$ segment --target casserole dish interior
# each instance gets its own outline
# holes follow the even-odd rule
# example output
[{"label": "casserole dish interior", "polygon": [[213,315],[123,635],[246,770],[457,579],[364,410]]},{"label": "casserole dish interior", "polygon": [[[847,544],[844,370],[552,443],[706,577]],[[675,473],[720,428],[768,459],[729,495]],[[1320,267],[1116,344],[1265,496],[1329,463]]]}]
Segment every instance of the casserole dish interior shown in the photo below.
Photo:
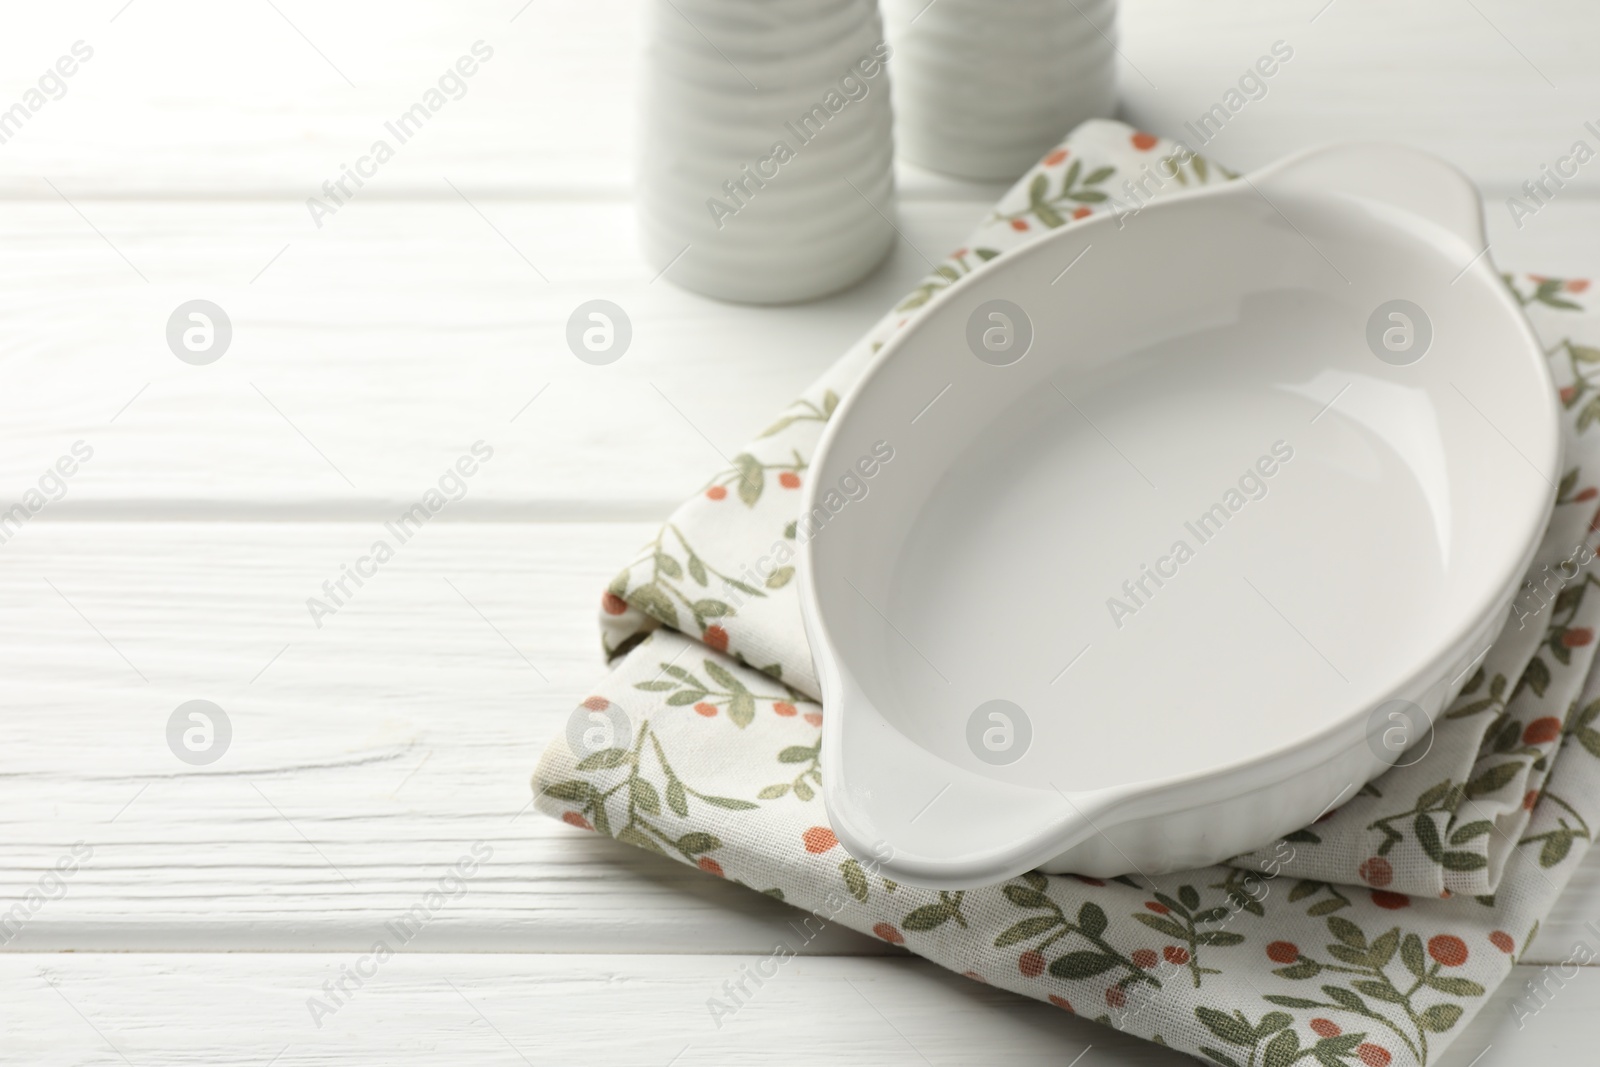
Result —
[{"label": "casserole dish interior", "polygon": [[[885,442],[895,453],[864,497],[822,520],[801,554],[806,625],[825,695],[825,801],[840,841],[912,884],[960,886],[993,882],[1036,866],[1102,875],[1211,863],[1301,826],[1389,765],[1370,737],[1373,709],[1400,699],[1436,715],[1500,627],[1552,501],[1561,458],[1554,399],[1541,348],[1485,257],[1476,192],[1462,175],[1431,157],[1399,148],[1352,146],[1314,152],[1230,183],[1063,229],[1002,257],[952,286],[883,351],[833,419],[815,462],[807,509],[826,508],[821,492]],[[1025,355],[983,359],[971,341],[974,319],[1027,338]],[[1247,796],[1255,813],[1225,827],[1194,822],[1200,813]]]}]

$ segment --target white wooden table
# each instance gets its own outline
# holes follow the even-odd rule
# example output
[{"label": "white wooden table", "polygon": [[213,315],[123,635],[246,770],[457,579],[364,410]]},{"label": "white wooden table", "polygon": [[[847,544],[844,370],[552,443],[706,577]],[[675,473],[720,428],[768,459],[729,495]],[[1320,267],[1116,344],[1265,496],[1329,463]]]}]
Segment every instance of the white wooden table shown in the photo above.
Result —
[{"label": "white wooden table", "polygon": [[[602,586],[669,507],[820,370],[924,269],[908,247],[852,293],[800,308],[724,307],[653,280],[633,247],[628,191],[637,0],[472,0],[316,4],[306,0],[98,0],[10,7],[0,39],[0,110],[11,105],[81,39],[94,53],[0,148],[0,511],[81,440],[94,450],[64,491],[0,546],[0,910],[43,890],[0,956],[0,1062],[37,1064],[616,1063],[1042,1063],[1173,1064],[1181,1057],[951,975],[876,942],[834,929],[719,1030],[704,1005],[794,914],[756,894],[530,814],[526,781],[538,752],[601,671],[592,613]],[[1600,264],[1600,161],[1518,229],[1503,201],[1600,119],[1599,12],[1586,0],[1517,5],[1507,0],[1227,0],[1127,0],[1122,27],[1124,117],[1165,133],[1205,110],[1274,39],[1290,41],[1296,56],[1207,150],[1239,168],[1327,138],[1374,137],[1417,143],[1462,164],[1485,188],[1494,254],[1503,266],[1578,275]],[[1519,1033],[1503,989],[1445,1063],[1584,1062],[1600,972],[1584,971]],[[318,629],[304,605],[476,440],[496,450],[467,490]],[[428,125],[318,229],[304,206],[480,38],[495,54]],[[474,847],[489,858],[419,936],[315,1024],[306,1002],[359,963],[387,921],[420,900]],[[903,173],[901,228],[918,249],[954,246],[999,190]],[[595,296],[621,303],[636,326],[627,357],[603,369],[574,360],[561,339],[571,308]],[[207,367],[176,360],[163,335],[173,308],[202,297],[232,317],[232,347]],[[193,698],[224,708],[234,737],[216,764],[190,767],[167,748],[168,716]],[[1523,970],[1565,958],[1600,910],[1600,860],[1558,905]],[[92,852],[57,890],[48,872],[79,843]]]}]

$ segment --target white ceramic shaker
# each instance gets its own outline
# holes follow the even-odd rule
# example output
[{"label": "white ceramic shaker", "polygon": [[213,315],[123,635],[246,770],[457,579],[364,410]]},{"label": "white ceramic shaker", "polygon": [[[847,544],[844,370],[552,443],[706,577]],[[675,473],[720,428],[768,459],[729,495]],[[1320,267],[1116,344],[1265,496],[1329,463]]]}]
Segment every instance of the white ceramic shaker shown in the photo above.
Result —
[{"label": "white ceramic shaker", "polygon": [[636,201],[645,258],[670,281],[709,296],[741,302],[786,303],[819,297],[851,285],[880,263],[895,238],[891,116],[886,45],[875,0],[648,0]]},{"label": "white ceramic shaker", "polygon": [[896,137],[902,158],[942,173],[969,179],[1012,179],[1022,174],[1078,123],[1110,114],[1115,104],[1115,0],[884,0],[884,12],[895,54]]}]

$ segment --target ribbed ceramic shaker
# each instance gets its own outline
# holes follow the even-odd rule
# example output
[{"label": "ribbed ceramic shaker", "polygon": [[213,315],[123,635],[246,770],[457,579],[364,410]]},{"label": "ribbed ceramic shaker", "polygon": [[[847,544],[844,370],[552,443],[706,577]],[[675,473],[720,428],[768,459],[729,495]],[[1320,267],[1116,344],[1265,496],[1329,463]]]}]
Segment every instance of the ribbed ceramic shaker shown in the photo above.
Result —
[{"label": "ribbed ceramic shaker", "polygon": [[675,283],[721,300],[783,304],[818,297],[852,285],[880,262],[894,240],[891,120],[886,44],[874,0],[650,0],[648,16],[636,197],[644,253],[651,265]]},{"label": "ribbed ceramic shaker", "polygon": [[1116,0],[890,0],[884,0],[884,12],[894,49],[896,136],[902,158],[942,173],[970,179],[1012,179],[1022,174],[1070,130],[1086,119],[1110,115],[1115,105]]}]

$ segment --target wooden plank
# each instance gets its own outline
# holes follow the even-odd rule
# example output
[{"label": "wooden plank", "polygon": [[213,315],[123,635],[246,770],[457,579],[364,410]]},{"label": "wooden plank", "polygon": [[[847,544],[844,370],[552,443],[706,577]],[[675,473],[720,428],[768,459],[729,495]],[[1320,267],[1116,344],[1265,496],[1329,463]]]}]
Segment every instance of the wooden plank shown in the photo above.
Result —
[{"label": "wooden plank", "polygon": [[[57,199],[48,181],[72,198],[120,197],[290,198],[303,221],[308,197],[327,197],[321,190],[382,140],[395,151],[358,189],[357,200],[456,199],[451,182],[485,199],[536,198],[625,199],[634,179],[634,109],[642,31],[638,0],[462,0],[453,4],[352,2],[330,9],[300,0],[226,8],[196,0],[129,7],[126,0],[108,0],[91,13],[76,7],[21,12],[0,47],[0,102],[18,102],[80,40],[92,54],[68,77],[45,87],[50,98],[15,129],[0,130],[11,165],[0,177],[0,198]],[[466,56],[472,75],[450,81],[421,129],[389,129]],[[903,172],[902,187],[913,200],[975,188],[912,168]]]},{"label": "wooden plank", "polygon": [[[646,524],[447,524],[423,529],[317,629],[304,602],[384,531],[373,523],[100,523],[29,525],[0,552],[0,710],[8,724],[6,771],[0,775],[0,900],[17,900],[80,840],[94,853],[6,947],[11,950],[364,950],[379,925],[418,902],[473,845],[493,850],[465,892],[430,925],[420,944],[433,952],[762,952],[796,914],[792,909],[684,866],[558,824],[529,811],[528,778],[537,756],[602,673],[591,615],[614,562],[632,553],[651,530]],[[168,746],[166,726],[177,705],[200,698],[221,706],[232,724],[232,747],[213,765],[188,766]],[[1600,906],[1600,862],[1590,862],[1547,923],[1532,959],[1562,960]],[[883,943],[835,928],[808,948],[819,953],[883,953]]]},{"label": "wooden plank", "polygon": [[[974,982],[914,958],[789,960],[730,1015],[714,1021],[706,1003],[763,959],[759,956],[458,956],[401,952],[375,968],[315,1025],[309,1004],[360,958],[349,954],[201,955],[70,955],[0,957],[0,978],[7,990],[7,1053],[18,1062],[80,1065],[253,1063],[290,1067],[355,1063],[432,1064],[447,1061],[524,1067],[529,1063],[725,1064],[842,1062],[871,1065],[994,1063],[1094,1067],[1181,1067],[1195,1060],[1020,996]],[[1592,1061],[1592,1005],[1600,989],[1600,971],[1589,970],[1570,980],[1519,1031],[1510,1011],[1515,994],[1536,969],[1522,966],[1435,1062],[1436,1067],[1510,1067],[1535,1062],[1574,1064]]]},{"label": "wooden plank", "polygon": [[[655,280],[635,253],[628,207],[612,203],[487,205],[494,228],[463,203],[359,204],[318,233],[304,230],[289,204],[118,202],[88,205],[87,214],[115,249],[61,202],[0,204],[0,310],[9,322],[0,362],[10,387],[0,397],[0,482],[24,490],[78,438],[96,450],[50,515],[378,517],[402,511],[480,438],[496,450],[450,517],[598,517],[664,515],[764,426],[929,269],[915,247],[934,257],[957,245],[983,210],[972,204],[926,204],[904,212],[907,239],[882,269],[850,293],[808,305],[767,309],[720,305]],[[620,304],[634,323],[631,348],[609,367],[585,364],[566,346],[566,322],[579,304],[600,296]],[[198,297],[219,304],[233,322],[232,343],[219,360],[203,367],[181,362],[166,345],[166,322],[180,304]]]},{"label": "wooden plank", "polygon": [[[1239,105],[1210,145],[1191,144],[1236,168],[1259,166],[1296,149],[1336,140],[1387,140],[1423,147],[1455,162],[1497,198],[1509,195],[1582,138],[1598,145],[1583,123],[1600,118],[1592,106],[1600,96],[1600,74],[1588,54],[1600,11],[1578,0],[1532,8],[1505,0],[1429,0],[1397,6],[1377,0],[1302,0],[1287,4],[1270,0],[1237,0],[1221,7],[1174,0],[1137,0],[1122,6],[1121,106],[1128,120],[1174,137],[1237,86],[1241,76],[1280,39],[1294,54],[1265,84],[1265,94]],[[1591,168],[1562,193],[1600,190],[1600,168]]]},{"label": "wooden plank", "polygon": [[[296,229],[293,205],[279,203],[154,203],[118,201],[90,204],[87,213],[115,250],[64,203],[0,203],[0,310],[8,324],[0,361],[8,386],[0,395],[0,481],[13,501],[79,438],[96,452],[42,517],[380,518],[403,511],[478,439],[496,449],[448,518],[639,518],[664,515],[757,432],[927,270],[924,260],[959,244],[985,208],[957,201],[909,205],[902,213],[905,238],[886,267],[848,294],[805,306],[760,309],[717,304],[656,281],[636,257],[624,204],[488,204],[498,234],[464,203],[359,203],[319,233]],[[1504,211],[1490,211],[1493,254],[1502,264],[1561,274],[1592,268],[1600,201],[1558,200],[1517,230]],[[580,303],[597,296],[618,302],[634,321],[634,342],[619,362],[601,368],[583,363],[565,346],[566,320]],[[233,320],[233,344],[219,360],[203,367],[181,362],[166,345],[166,322],[179,304],[197,297],[218,303]],[[501,234],[551,279],[541,281]]]},{"label": "wooden plank", "polygon": [[[537,757],[602,672],[593,616],[615,564],[635,551],[652,529],[641,524],[583,525],[455,524],[423,529],[317,629],[304,602],[385,532],[378,524],[89,523],[26,527],[0,553],[0,707],[9,726],[0,793],[0,900],[18,900],[79,840],[94,849],[65,892],[32,917],[6,949],[355,949],[370,943],[372,928],[418,902],[473,845],[492,850],[467,892],[430,926],[424,944],[460,951],[752,951],[792,918],[793,910],[693,870],[568,828],[531,812],[528,780]],[[215,764],[190,767],[168,749],[167,721],[179,704],[199,698],[217,703],[232,723],[232,744]],[[880,943],[837,929],[815,947],[820,951],[879,951]]]},{"label": "wooden plank", "polygon": [[[363,2],[328,6],[297,0],[247,5],[218,5],[195,0],[156,4],[108,0],[94,5],[54,5],[20,14],[0,48],[0,99],[10,106],[79,39],[94,53],[68,81],[65,95],[44,105],[5,146],[11,163],[0,186],[5,195],[54,196],[40,178],[47,175],[71,197],[112,190],[126,194],[287,195],[300,203],[384,137],[396,153],[360,192],[362,197],[429,195],[454,198],[443,178],[515,195],[598,188],[618,196],[630,180],[626,157],[632,127],[630,85],[615,84],[637,52],[637,19],[628,0],[465,0],[452,4]],[[425,125],[405,144],[384,127],[424,97],[480,39],[493,53],[458,90],[450,83]]]},{"label": "wooden plank", "polygon": [[[363,188],[360,197],[454,197],[443,177],[487,197],[569,195],[623,198],[633,179],[634,110],[641,32],[638,0],[463,0],[450,4],[361,2],[329,6],[298,0],[236,6],[172,0],[158,4],[102,0],[94,5],[36,5],[14,12],[0,50],[0,99],[9,107],[78,39],[96,54],[6,144],[0,196],[56,199],[44,176],[70,196],[287,196],[298,205],[352,163],[478,39],[495,54]],[[1221,6],[1174,0],[1132,0],[1120,15],[1122,105],[1132,120],[1170,134],[1220,98],[1276,39],[1290,42],[1296,57],[1228,126],[1215,149],[1235,165],[1256,165],[1303,145],[1341,138],[1395,139],[1434,149],[1498,189],[1513,189],[1580,136],[1600,80],[1586,50],[1600,28],[1600,13],[1584,0],[1518,6],[1509,0],[1414,0],[1399,11],[1381,0],[1236,0]],[[907,171],[908,196],[942,188]]]}]

